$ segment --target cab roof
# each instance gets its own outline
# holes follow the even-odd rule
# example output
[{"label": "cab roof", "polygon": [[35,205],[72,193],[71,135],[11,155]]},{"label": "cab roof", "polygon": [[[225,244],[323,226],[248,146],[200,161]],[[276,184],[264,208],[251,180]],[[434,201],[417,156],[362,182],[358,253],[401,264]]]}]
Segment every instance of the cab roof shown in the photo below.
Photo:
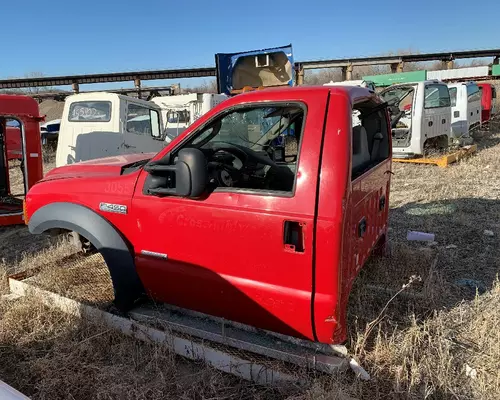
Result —
[{"label": "cab roof", "polygon": [[356,103],[368,97],[371,97],[375,99],[379,99],[378,95],[373,90],[366,88],[357,86],[345,85],[324,86],[322,85],[300,85],[302,86],[271,87],[260,90],[251,91],[237,95],[233,97],[244,96],[248,96],[249,100],[254,97],[258,98],[262,96],[263,93],[282,93],[285,98],[292,93],[302,93],[302,92],[323,94],[321,93],[342,94],[347,95],[350,99],[352,103]]},{"label": "cab roof", "polygon": [[454,82],[446,84],[451,88],[452,87],[469,86],[479,86],[476,82],[472,81],[466,81],[462,82]]},{"label": "cab roof", "polygon": [[19,115],[23,115],[28,114],[33,116],[38,117],[39,113],[39,107],[37,101],[33,98],[29,96],[23,95],[18,95],[0,94],[0,116]]},{"label": "cab roof", "polygon": [[158,105],[150,101],[148,101],[121,94],[109,92],[87,92],[83,93],[79,93],[70,95],[66,97],[66,102],[87,101],[100,101],[125,100],[131,102],[151,108],[159,108]]}]

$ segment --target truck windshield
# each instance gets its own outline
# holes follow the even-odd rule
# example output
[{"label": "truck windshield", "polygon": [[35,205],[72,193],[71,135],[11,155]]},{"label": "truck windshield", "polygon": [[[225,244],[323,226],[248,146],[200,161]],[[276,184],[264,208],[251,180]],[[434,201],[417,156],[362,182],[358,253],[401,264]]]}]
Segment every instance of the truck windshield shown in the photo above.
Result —
[{"label": "truck windshield", "polygon": [[395,105],[398,104],[414,90],[414,88],[410,86],[411,87],[400,87],[388,89],[384,91],[380,94],[383,99],[391,105]]}]

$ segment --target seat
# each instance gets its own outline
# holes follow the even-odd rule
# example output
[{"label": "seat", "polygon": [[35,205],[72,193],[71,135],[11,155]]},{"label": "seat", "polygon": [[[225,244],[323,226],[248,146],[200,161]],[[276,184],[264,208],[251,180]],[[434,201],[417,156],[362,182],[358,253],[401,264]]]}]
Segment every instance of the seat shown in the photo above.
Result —
[{"label": "seat", "polygon": [[382,133],[380,132],[376,132],[373,138],[373,142],[371,154],[370,159],[372,161],[376,161],[379,159],[380,155],[380,150],[381,142],[383,141],[384,137]]},{"label": "seat", "polygon": [[368,139],[366,129],[362,125],[358,125],[353,128],[353,147],[352,170],[358,170],[364,167],[368,163],[369,163],[371,158],[368,143]]}]

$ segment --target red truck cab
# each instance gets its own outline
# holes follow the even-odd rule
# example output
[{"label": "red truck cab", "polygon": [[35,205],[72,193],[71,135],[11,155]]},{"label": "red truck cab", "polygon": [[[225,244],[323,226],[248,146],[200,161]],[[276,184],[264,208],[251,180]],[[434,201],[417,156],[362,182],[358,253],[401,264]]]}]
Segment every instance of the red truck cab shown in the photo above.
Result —
[{"label": "red truck cab", "polygon": [[476,83],[481,89],[482,94],[481,97],[482,114],[481,119],[481,123],[489,121],[496,111],[496,90],[494,85],[487,83]]},{"label": "red truck cab", "polygon": [[[26,193],[43,175],[42,159],[39,122],[44,118],[39,116],[39,107],[37,102],[29,96],[13,95],[0,95],[0,226],[7,225],[23,224],[23,198]],[[15,166],[8,163],[14,160],[19,160],[20,174],[22,178],[22,189],[12,192],[11,172]],[[16,120],[19,127],[13,127],[7,126],[7,121]]]},{"label": "red truck cab", "polygon": [[144,293],[158,301],[296,337],[331,344],[346,341],[346,311],[350,289],[358,272],[374,249],[383,248],[386,240],[392,153],[390,129],[385,103],[372,91],[357,87],[304,87],[268,89],[238,95],[225,101],[200,118],[158,154],[127,155],[78,163],[54,169],[30,190],[26,199],[26,221],[34,234],[55,230],[75,231],[92,243],[102,254],[110,270],[115,292],[115,303],[126,311]]}]

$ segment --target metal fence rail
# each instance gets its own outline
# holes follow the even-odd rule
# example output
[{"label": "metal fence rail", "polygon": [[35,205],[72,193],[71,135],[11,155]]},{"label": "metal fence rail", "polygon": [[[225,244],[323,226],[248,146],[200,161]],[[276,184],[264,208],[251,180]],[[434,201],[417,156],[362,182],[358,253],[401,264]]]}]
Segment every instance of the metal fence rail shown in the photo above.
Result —
[{"label": "metal fence rail", "polygon": [[[204,67],[202,68],[171,69],[144,71],[116,72],[112,73],[90,74],[60,76],[50,77],[38,77],[7,79],[0,80],[0,89],[7,89],[73,85],[133,81],[138,82],[145,80],[175,79],[205,77],[216,77],[216,67]],[[295,62],[295,68],[298,72],[306,69],[333,68],[337,67],[344,68],[364,65],[395,65],[407,62],[437,61],[450,62],[457,59],[495,57],[494,63],[498,63],[500,58],[500,49],[478,49],[454,52],[441,52],[418,54],[396,55],[320,60],[310,60]]]}]

